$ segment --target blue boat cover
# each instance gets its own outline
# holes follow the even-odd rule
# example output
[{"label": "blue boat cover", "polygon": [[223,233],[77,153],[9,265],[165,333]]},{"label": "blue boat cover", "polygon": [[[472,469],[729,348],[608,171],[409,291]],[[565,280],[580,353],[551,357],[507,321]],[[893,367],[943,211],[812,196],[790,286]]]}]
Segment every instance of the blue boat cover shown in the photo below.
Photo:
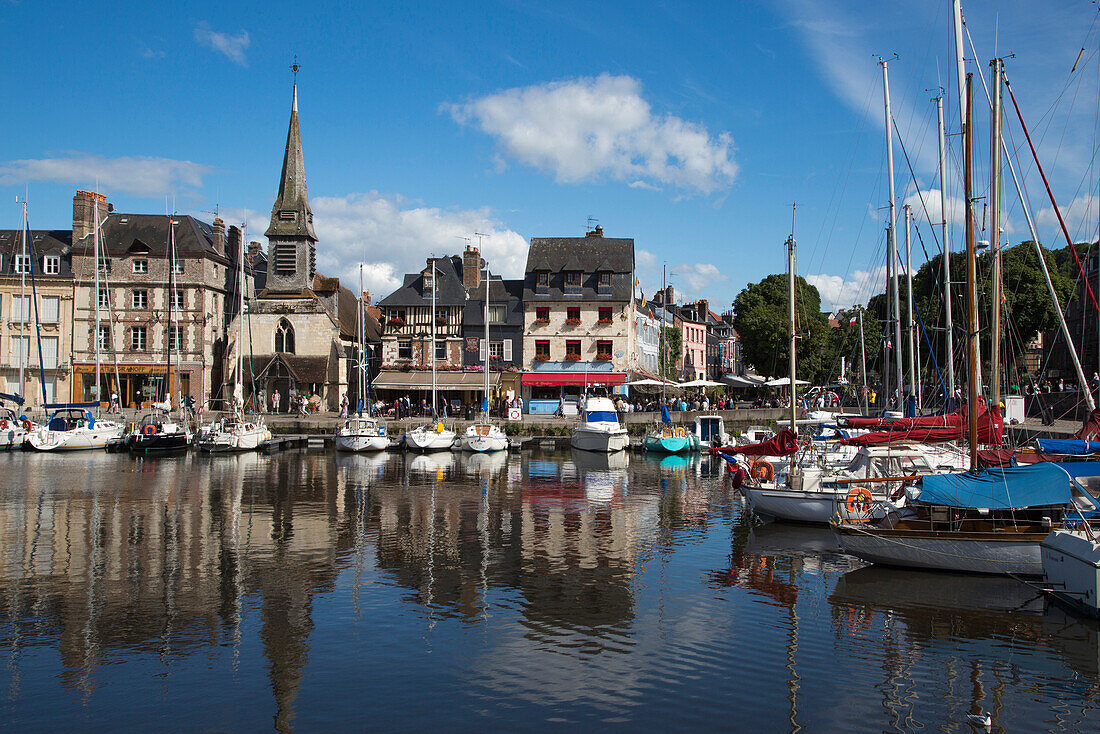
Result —
[{"label": "blue boat cover", "polygon": [[20,406],[24,405],[24,398],[16,394],[13,394],[0,392],[0,400],[4,400],[11,401],[15,403]]},{"label": "blue boat cover", "polygon": [[974,473],[924,475],[918,501],[923,504],[930,504],[964,508],[1009,509],[1070,504],[1072,500],[1073,479],[1059,463],[1041,462],[1024,466],[987,469]]},{"label": "blue boat cover", "polygon": [[1036,442],[1043,454],[1070,455],[1086,455],[1100,452],[1100,441],[1089,441],[1077,439],[1036,439]]},{"label": "blue boat cover", "polygon": [[667,405],[662,404],[661,409],[661,418],[664,425],[671,425],[671,420],[669,412]]}]

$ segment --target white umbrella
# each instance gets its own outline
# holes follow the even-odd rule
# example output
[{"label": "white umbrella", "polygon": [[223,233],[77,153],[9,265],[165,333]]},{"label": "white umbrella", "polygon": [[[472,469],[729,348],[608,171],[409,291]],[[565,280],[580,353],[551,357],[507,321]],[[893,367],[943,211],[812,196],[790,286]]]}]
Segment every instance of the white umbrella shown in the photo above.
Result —
[{"label": "white umbrella", "polygon": [[641,379],[627,382],[624,384],[631,386],[662,386],[675,385],[675,383],[650,378]]},{"label": "white umbrella", "polygon": [[[786,387],[790,385],[790,379],[786,377],[780,378],[769,381],[765,384],[770,387]],[[808,381],[796,380],[796,385],[805,385],[810,384]]]},{"label": "white umbrella", "polygon": [[728,375],[722,378],[722,383],[732,387],[756,387],[762,384],[739,376]]},{"label": "white umbrella", "polygon": [[684,388],[688,388],[725,387],[724,383],[703,379],[697,379],[695,380],[679,383],[679,387]]}]

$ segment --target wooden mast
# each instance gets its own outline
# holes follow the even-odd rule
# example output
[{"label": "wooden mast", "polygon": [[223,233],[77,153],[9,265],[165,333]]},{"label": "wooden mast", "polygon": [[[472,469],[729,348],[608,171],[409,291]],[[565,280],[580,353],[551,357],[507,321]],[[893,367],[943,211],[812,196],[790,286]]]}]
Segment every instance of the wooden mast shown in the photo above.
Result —
[{"label": "wooden mast", "polygon": [[971,120],[972,74],[966,74],[966,101],[964,132],[964,181],[965,231],[967,267],[967,298],[968,324],[967,345],[969,438],[971,471],[977,468],[977,428],[979,396],[978,391],[977,363],[979,357],[977,323],[978,310],[977,305],[976,267],[973,214],[971,205],[972,195],[972,125]]}]

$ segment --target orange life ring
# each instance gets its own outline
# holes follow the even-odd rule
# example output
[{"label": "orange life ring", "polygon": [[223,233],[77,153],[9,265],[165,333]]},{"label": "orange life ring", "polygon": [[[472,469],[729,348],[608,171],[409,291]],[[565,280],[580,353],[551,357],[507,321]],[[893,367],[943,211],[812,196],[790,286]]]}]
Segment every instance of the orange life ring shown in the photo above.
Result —
[{"label": "orange life ring", "polygon": [[873,503],[872,494],[866,487],[853,487],[847,494],[845,502],[846,509],[851,513],[867,514],[871,510]]},{"label": "orange life ring", "polygon": [[22,426],[25,432],[30,432],[33,428],[31,421],[28,419],[23,419]]},{"label": "orange life ring", "polygon": [[142,427],[142,433],[147,436],[153,436],[156,432],[156,427],[151,424],[147,424]]},{"label": "orange life ring", "polygon": [[774,467],[767,461],[761,460],[750,463],[750,472],[753,479],[759,483],[768,482],[773,481],[775,474]]},{"label": "orange life ring", "polygon": [[681,426],[679,426],[674,429],[674,433],[675,437],[685,437],[686,433],[684,428]]},{"label": "orange life ring", "polygon": [[4,419],[0,419],[0,430],[6,430],[8,427],[8,421]]}]

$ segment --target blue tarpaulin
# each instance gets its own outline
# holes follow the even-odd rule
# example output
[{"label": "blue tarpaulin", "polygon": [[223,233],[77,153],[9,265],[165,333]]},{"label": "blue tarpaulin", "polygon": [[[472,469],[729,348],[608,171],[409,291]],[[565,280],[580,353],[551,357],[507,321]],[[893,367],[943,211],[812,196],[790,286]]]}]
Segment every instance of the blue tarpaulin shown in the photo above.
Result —
[{"label": "blue tarpaulin", "polygon": [[1007,509],[1070,504],[1072,500],[1073,481],[1065,469],[1056,463],[1042,462],[1034,464],[1016,467],[988,469],[973,473],[927,475],[923,477],[921,490],[918,499],[920,503],[964,508]]},{"label": "blue tarpaulin", "polygon": [[1086,455],[1100,452],[1100,441],[1089,441],[1077,439],[1035,439],[1041,452],[1045,454],[1068,455]]}]

